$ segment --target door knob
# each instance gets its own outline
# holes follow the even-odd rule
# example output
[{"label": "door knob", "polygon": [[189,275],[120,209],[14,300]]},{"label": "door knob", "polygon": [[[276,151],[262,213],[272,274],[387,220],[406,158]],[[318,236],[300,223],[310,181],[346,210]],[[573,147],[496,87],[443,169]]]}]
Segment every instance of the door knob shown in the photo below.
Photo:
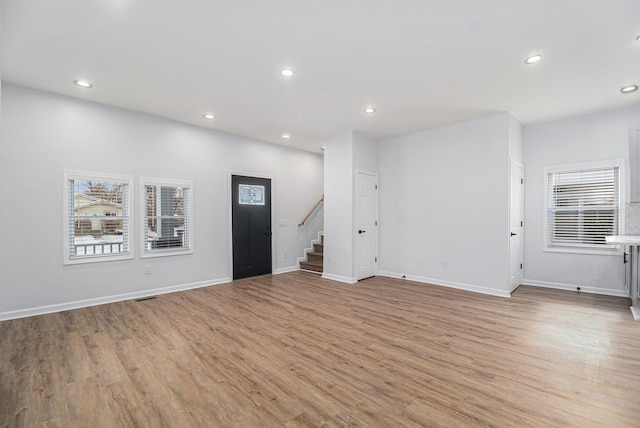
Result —
[{"label": "door knob", "polygon": [[512,232],[511,231],[510,236],[516,236],[517,234]]},{"label": "door knob", "polygon": [[358,230],[358,233],[361,234],[367,232],[364,230]]}]

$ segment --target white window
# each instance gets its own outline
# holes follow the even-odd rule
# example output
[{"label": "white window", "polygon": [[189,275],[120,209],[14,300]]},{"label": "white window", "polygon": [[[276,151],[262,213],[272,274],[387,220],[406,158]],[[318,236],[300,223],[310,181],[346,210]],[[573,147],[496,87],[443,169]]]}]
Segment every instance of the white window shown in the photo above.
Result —
[{"label": "white window", "polygon": [[192,192],[192,182],[173,180],[142,178],[140,180],[142,238],[141,243],[141,257],[150,257],[187,254],[193,253]]},{"label": "white window", "polygon": [[129,176],[112,175],[69,171],[64,171],[64,264],[70,264],[129,259],[133,257],[130,244],[131,228],[131,193],[133,178]]},{"label": "white window", "polygon": [[614,254],[618,252],[615,246],[606,244],[605,236],[622,234],[624,230],[622,197],[623,193],[623,160],[607,161],[545,168],[545,198],[547,208],[545,212],[545,250],[581,253]]}]

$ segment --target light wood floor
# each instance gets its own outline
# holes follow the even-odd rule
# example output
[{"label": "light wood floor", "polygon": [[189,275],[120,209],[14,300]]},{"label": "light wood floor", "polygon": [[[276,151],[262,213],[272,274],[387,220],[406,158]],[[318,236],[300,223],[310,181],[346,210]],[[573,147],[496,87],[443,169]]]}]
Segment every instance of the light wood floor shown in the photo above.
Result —
[{"label": "light wood floor", "polygon": [[276,276],[264,276],[206,288],[160,296],[154,300],[124,302],[0,323],[0,425],[6,427],[41,426],[61,427],[320,426],[438,426],[559,427],[575,426],[640,427],[640,322],[634,322],[625,299],[521,286],[509,300],[401,280],[374,278],[350,285],[323,280],[314,274],[295,272]]}]

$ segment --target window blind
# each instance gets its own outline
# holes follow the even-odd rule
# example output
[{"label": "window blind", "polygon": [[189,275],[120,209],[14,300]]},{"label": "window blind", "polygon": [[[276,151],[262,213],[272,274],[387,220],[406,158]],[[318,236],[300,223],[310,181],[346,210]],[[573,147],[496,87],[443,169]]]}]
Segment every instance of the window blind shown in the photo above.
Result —
[{"label": "window blind", "polygon": [[619,167],[614,167],[593,169],[549,172],[548,179],[548,246],[566,246],[599,247],[606,246],[605,235],[618,235],[618,224],[620,199]]},{"label": "window blind", "polygon": [[150,252],[168,250],[183,250],[191,248],[191,222],[190,203],[191,191],[190,187],[149,184],[144,184],[146,203],[144,213],[144,252]]}]

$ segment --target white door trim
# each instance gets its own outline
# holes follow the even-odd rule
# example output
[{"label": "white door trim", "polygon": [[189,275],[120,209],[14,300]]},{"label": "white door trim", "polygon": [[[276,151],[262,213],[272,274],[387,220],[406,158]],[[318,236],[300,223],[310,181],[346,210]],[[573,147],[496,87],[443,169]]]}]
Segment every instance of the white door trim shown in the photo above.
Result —
[{"label": "white door trim", "polygon": [[[354,261],[355,265],[356,279],[358,280],[377,275],[378,271],[377,255],[378,255],[378,192],[378,175],[364,170],[356,170],[355,189],[355,198],[354,235],[355,258]],[[359,233],[359,219],[364,208],[361,203],[359,181],[360,175],[366,175],[372,177],[375,186],[373,200],[373,217],[371,221],[376,223],[372,225],[373,231],[369,230],[365,233],[367,237],[372,237],[372,248],[368,248],[371,252],[371,256],[374,260],[371,268],[363,269],[360,264],[362,249],[359,239],[363,239]]]},{"label": "white door trim", "polygon": [[[515,263],[523,264],[524,236],[524,230],[523,223],[518,227],[512,229],[512,219],[514,206],[512,200],[514,196],[512,175],[514,167],[520,168],[522,182],[517,184],[520,188],[520,201],[518,209],[520,213],[520,221],[523,222],[524,218],[524,186],[523,182],[524,176],[524,166],[520,163],[510,158],[509,169],[509,222],[508,233],[518,233],[518,250],[520,261]],[[517,275],[512,275],[513,251],[512,244],[513,238],[509,235],[508,240],[509,267],[508,272],[508,289],[509,293],[513,292],[520,284],[524,276],[522,267]],[[512,278],[519,275],[519,280],[515,281]]]}]

